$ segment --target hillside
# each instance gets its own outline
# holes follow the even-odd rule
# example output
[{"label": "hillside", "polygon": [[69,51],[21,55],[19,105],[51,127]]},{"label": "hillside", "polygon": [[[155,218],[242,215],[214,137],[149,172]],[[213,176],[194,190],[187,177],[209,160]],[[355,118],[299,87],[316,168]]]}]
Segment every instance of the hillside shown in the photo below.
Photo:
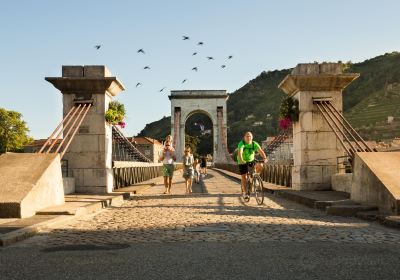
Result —
[{"label": "hillside", "polygon": [[[400,136],[400,53],[393,52],[367,60],[361,63],[353,64],[347,71],[352,72],[361,73],[360,77],[347,88],[344,93],[344,108],[345,116],[349,121],[360,133],[366,140],[380,140],[391,139]],[[388,123],[388,116],[394,117],[392,123]]]},{"label": "hillside", "polygon": [[[344,111],[346,117],[367,140],[382,140],[400,136],[400,53],[393,52],[370,59],[360,63],[349,64],[348,72],[360,73],[360,77],[349,86],[343,93]],[[231,151],[246,130],[254,131],[256,141],[264,140],[267,135],[277,135],[277,124],[280,102],[285,95],[277,87],[284,77],[290,73],[291,69],[286,69],[266,72],[262,73],[239,89],[229,95],[227,107],[228,117],[228,144]],[[165,118],[147,125],[139,134],[160,139],[170,132],[170,118]],[[387,123],[388,116],[394,116],[392,124]],[[187,130],[191,136],[194,131]]]}]

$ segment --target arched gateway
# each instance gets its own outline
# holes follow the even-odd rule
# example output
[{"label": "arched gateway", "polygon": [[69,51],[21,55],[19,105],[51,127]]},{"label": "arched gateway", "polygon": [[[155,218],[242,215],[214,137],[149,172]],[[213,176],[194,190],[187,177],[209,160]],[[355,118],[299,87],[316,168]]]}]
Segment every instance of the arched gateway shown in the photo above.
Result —
[{"label": "arched gateway", "polygon": [[213,159],[215,163],[220,163],[229,161],[229,154],[227,149],[226,116],[226,103],[228,96],[225,90],[184,90],[182,91],[171,91],[169,98],[171,101],[171,133],[176,151],[177,160],[179,161],[182,157],[185,144],[185,124],[189,117],[196,113],[202,113],[206,115],[211,119],[213,126]]}]

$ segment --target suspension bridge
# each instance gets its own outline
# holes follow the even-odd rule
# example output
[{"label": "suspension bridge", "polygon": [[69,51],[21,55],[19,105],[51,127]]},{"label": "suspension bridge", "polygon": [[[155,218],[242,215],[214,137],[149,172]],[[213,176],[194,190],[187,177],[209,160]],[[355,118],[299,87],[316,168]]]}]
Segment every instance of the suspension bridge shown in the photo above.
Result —
[{"label": "suspension bridge", "polygon": [[[0,169],[4,179],[5,186],[0,194],[3,198],[0,202],[0,217],[26,217],[32,215],[41,208],[64,203],[63,179],[61,172],[61,160],[68,161],[69,174],[73,177],[76,193],[111,193],[115,190],[136,184],[162,175],[162,165],[151,161],[132,144],[118,127],[105,121],[105,115],[108,105],[125,87],[105,66],[62,66],[62,77],[49,77],[45,79],[61,92],[63,97],[63,118],[37,153],[20,155],[8,154],[0,156]],[[283,130],[264,150],[269,156],[283,143],[290,138],[293,143],[293,161],[282,164],[267,164],[261,174],[264,181],[298,191],[309,191],[332,190],[331,176],[338,175],[337,158],[346,157],[353,173],[350,183],[350,198],[356,202],[377,205],[380,210],[400,214],[400,186],[392,167],[400,162],[399,153],[380,153],[368,146],[342,114],[342,90],[360,75],[356,73],[343,73],[340,64],[331,63],[315,64],[298,64],[279,86],[285,93],[299,101],[299,121],[294,123],[289,129]],[[210,117],[213,124],[213,163],[215,168],[237,173],[237,165],[232,161],[227,142],[227,111],[226,102],[229,97],[225,90],[188,90],[184,91],[171,91],[171,133],[178,160],[177,169],[185,144],[185,124],[188,118],[195,113],[203,113]],[[20,172],[15,176],[15,168]]]}]

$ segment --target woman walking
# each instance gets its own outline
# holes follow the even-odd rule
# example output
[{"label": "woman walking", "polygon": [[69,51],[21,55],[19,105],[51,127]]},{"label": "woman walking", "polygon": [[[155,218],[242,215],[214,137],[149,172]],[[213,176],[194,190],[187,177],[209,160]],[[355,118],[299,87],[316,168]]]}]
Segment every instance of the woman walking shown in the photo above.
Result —
[{"label": "woman walking", "polygon": [[173,178],[174,168],[175,154],[175,151],[170,140],[166,140],[163,151],[162,152],[159,159],[163,164],[163,172],[165,189],[164,194],[171,194],[172,176]]}]

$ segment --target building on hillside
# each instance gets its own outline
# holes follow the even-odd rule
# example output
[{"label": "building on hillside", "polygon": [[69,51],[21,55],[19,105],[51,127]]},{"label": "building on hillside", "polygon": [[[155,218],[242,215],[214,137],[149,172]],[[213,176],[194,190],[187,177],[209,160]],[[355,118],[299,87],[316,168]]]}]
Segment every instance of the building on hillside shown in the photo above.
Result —
[{"label": "building on hillside", "polygon": [[[28,144],[23,147],[23,152],[26,153],[35,153],[39,151],[45,143],[48,140],[46,139],[38,139]],[[56,143],[55,142],[53,147],[52,150],[53,152],[56,148],[57,150],[58,145],[61,143],[62,139],[58,139]],[[54,143],[50,142],[50,145]],[[54,139],[50,141],[55,141]]]},{"label": "building on hillside", "polygon": [[[282,164],[293,164],[293,138],[289,137],[271,152],[267,154],[268,158],[269,163]],[[273,136],[271,137],[267,137],[267,139],[261,142],[261,146],[264,151],[274,140],[277,136]]]},{"label": "building on hillside", "polygon": [[149,137],[127,137],[128,139],[139,151],[153,162],[158,162],[159,158],[159,156],[161,153],[163,148],[163,144],[159,141],[155,139],[153,139]]},{"label": "building on hillside", "polygon": [[265,139],[267,140],[263,140],[261,143],[261,146],[264,151],[268,145],[272,143],[272,141],[277,137],[275,136],[270,136]]}]

